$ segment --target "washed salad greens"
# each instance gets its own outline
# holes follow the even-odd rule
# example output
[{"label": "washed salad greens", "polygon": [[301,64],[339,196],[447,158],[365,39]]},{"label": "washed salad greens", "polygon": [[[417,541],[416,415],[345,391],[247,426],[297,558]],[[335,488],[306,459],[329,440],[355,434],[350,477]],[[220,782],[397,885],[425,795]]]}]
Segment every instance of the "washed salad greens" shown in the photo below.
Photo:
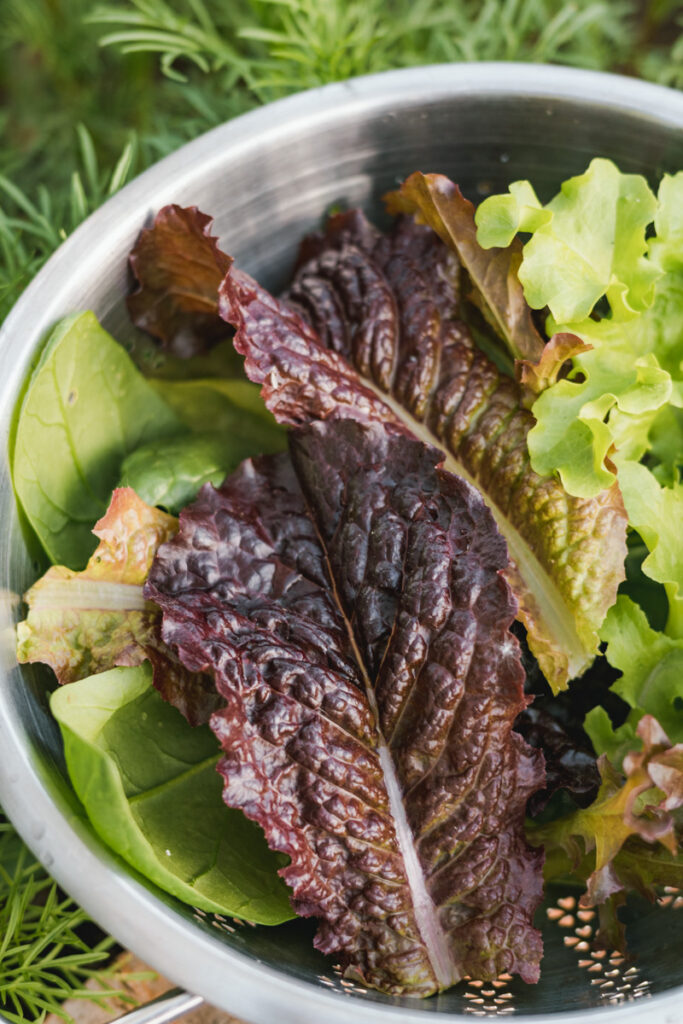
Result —
[{"label": "washed salad greens", "polygon": [[26,387],[11,458],[17,499],[54,566],[27,593],[28,615],[18,627],[18,660],[46,662],[64,685],[51,696],[72,783],[96,831],[117,853],[158,886],[197,907],[274,925],[295,914],[318,918],[317,948],[340,959],[348,974],[391,994],[430,995],[468,976],[485,980],[506,972],[537,981],[543,946],[532,921],[546,880],[561,877],[585,890],[581,902],[600,907],[601,940],[624,947],[618,909],[631,889],[654,896],[657,885],[683,885],[683,856],[678,852],[683,802],[683,241],[683,172],[663,179],[656,197],[644,180],[598,158],[545,206],[526,181],[473,207],[444,176],[415,173],[385,199],[396,223],[383,234],[357,210],[332,215],[321,232],[303,239],[290,287],[279,300],[232,264],[197,208],[165,207],[130,254],[137,287],[128,302],[133,322],[161,343],[164,372],[150,376],[85,312],[58,324]]}]

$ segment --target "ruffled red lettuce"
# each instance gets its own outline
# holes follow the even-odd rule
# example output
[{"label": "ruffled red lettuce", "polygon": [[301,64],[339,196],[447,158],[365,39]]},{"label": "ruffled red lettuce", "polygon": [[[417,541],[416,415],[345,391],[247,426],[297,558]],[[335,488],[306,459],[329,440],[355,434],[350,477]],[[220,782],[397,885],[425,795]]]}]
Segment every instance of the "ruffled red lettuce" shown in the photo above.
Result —
[{"label": "ruffled red lettuce", "polygon": [[387,422],[443,449],[448,468],[472,482],[483,494],[509,547],[510,561],[507,572],[532,649],[555,691],[588,667],[598,647],[597,631],[624,575],[626,517],[617,485],[590,499],[572,498],[553,476],[540,476],[531,469],[526,439],[534,419],[524,406],[521,388],[479,350],[459,312],[460,267],[457,257],[431,230],[403,219],[388,238],[375,230],[359,212],[332,217],[325,234],[304,240],[299,267],[285,301],[277,301],[246,275],[233,268],[220,286],[219,312],[236,328],[235,346],[245,357],[246,374],[261,385],[265,402],[279,421],[292,425],[337,415]]},{"label": "ruffled red lettuce", "polygon": [[623,948],[624,938],[616,910],[624,901],[626,891],[634,889],[654,899],[656,885],[679,884],[681,877],[681,859],[678,855],[679,837],[674,813],[683,806],[683,744],[672,745],[656,719],[645,714],[638,723],[636,734],[640,749],[628,753],[623,759],[623,774],[617,771],[604,754],[598,760],[602,785],[592,805],[546,825],[529,828],[528,833],[532,843],[545,846],[551,864],[559,862],[561,870],[563,854],[572,869],[579,869],[587,854],[589,864],[586,891],[580,901],[583,906],[604,905],[601,925],[605,938]]},{"label": "ruffled red lettuce", "polygon": [[17,625],[17,658],[20,663],[43,662],[52,668],[60,684],[71,683],[118,666],[136,667],[149,659],[154,671],[154,684],[165,698],[177,704],[193,724],[205,721],[217,703],[216,695],[205,677],[187,671],[160,636],[161,616],[159,609],[143,597],[143,586],[158,547],[175,535],[179,525],[176,518],[148,505],[129,487],[115,489],[107,513],[94,525],[93,532],[100,542],[84,570],[78,573],[64,566],[53,566],[31,588],[24,597],[28,607],[27,617]]},{"label": "ruffled red lettuce", "polygon": [[544,342],[536,328],[518,274],[522,259],[522,243],[514,237],[506,247],[484,249],[478,241],[474,206],[462,194],[458,186],[443,175],[414,172],[396,191],[386,194],[385,199],[389,213],[413,215],[419,223],[429,225],[447,246],[453,249],[468,275],[471,288],[469,297],[480,309],[499,337],[505,341],[514,359],[537,360],[543,352]]},{"label": "ruffled red lettuce", "polygon": [[[208,485],[181,515],[178,537],[159,548],[144,594],[163,608],[163,635],[191,672],[211,672],[224,706],[210,720],[223,748],[224,799],[262,825],[271,847],[291,857],[283,872],[299,915],[319,918],[316,947],[341,959],[348,973],[386,992],[428,995],[465,976],[492,980],[502,972],[519,973],[526,981],[537,981],[542,941],[531,920],[541,897],[542,854],[527,847],[522,826],[527,798],[543,784],[542,759],[511,728],[525,702],[518,643],[508,630],[516,605],[501,573],[506,563],[505,544],[477,491],[439,467],[440,453],[380,424],[336,418],[292,432],[291,454],[250,459],[217,490]],[[335,370],[335,360],[323,361],[323,374]]]},{"label": "ruffled red lettuce", "polygon": [[152,228],[143,230],[129,258],[131,269],[139,285],[128,298],[128,308],[133,323],[157,338],[165,349],[177,356],[187,357],[199,354],[226,335],[226,327],[218,315],[217,292],[219,284],[233,261],[217,247],[217,239],[209,233],[213,220],[195,207],[183,208],[175,204],[164,207],[157,215]]}]

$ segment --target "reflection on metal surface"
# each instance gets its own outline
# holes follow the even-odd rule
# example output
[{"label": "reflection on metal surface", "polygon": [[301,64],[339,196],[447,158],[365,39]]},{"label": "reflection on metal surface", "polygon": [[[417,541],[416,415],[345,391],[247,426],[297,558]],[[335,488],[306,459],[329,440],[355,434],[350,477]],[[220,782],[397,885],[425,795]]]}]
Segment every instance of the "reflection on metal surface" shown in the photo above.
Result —
[{"label": "reflection on metal surface", "polygon": [[555,906],[547,908],[546,913],[550,921],[556,921],[559,927],[571,929],[571,933],[564,936],[564,944],[578,953],[578,967],[590,975],[590,987],[599,989],[597,1001],[599,1005],[615,1005],[645,997],[650,995],[650,982],[641,976],[640,969],[633,960],[628,959],[618,952],[595,947],[593,940],[596,931],[597,915],[595,909],[579,907],[575,896],[557,899]]},{"label": "reflection on metal surface", "polygon": [[[595,946],[598,921],[596,909],[581,907],[575,895],[558,896],[545,909],[545,916],[549,925],[561,930],[563,947],[576,954],[576,966],[582,975],[590,1004],[594,1006],[615,1006],[652,996],[651,984],[636,958]],[[466,978],[453,991],[458,993],[462,1002],[460,1010],[465,1015],[484,1018],[512,1016],[527,1012],[529,1008],[519,1005],[518,981],[509,974],[504,974],[494,981],[488,982]],[[340,964],[334,964],[328,972],[317,974],[317,982],[328,989],[349,996],[367,995],[368,989],[357,981],[344,977]],[[210,914],[195,908],[194,915],[197,921],[233,936],[238,928],[255,927],[251,922]],[[655,904],[666,911],[683,909],[683,893],[675,887],[664,887]]]}]

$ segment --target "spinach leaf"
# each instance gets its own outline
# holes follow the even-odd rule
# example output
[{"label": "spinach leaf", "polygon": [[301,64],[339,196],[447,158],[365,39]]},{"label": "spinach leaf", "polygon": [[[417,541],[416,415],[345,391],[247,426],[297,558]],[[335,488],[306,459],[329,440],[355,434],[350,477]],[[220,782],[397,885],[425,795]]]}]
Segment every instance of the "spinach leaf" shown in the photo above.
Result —
[{"label": "spinach leaf", "polygon": [[183,432],[183,424],[139,372],[123,348],[101,327],[93,313],[85,312],[66,317],[54,329],[28,385],[17,423],[12,469],[16,494],[30,523],[51,560],[72,568],[82,568],[95,546],[91,525],[105,512],[124,457],[141,444]]},{"label": "spinach leaf", "polygon": [[222,780],[216,769],[221,749],[208,727],[191,728],[177,710],[164,702],[152,687],[149,663],[135,668],[116,668],[58,689],[51,697],[51,709],[62,730],[69,776],[96,832],[119,855],[159,887],[198,909],[241,917],[263,924],[278,924],[293,917],[285,886],[276,873],[285,860],[269,851],[261,830],[237,811],[230,811],[221,800]]},{"label": "spinach leaf", "polygon": [[207,434],[198,434],[151,443],[139,448],[128,456],[122,464],[120,486],[130,487],[149,505],[162,507],[175,515],[195,497],[201,486],[208,481],[217,487],[229,472],[236,468],[243,455],[220,436]]},{"label": "spinach leaf", "polygon": [[265,406],[258,387],[244,379],[218,378],[206,378],[196,380],[174,381],[150,379],[149,383],[189,429],[195,432],[209,432],[222,435],[236,458],[234,465],[242,458],[256,454],[270,454],[286,449],[286,433]]}]

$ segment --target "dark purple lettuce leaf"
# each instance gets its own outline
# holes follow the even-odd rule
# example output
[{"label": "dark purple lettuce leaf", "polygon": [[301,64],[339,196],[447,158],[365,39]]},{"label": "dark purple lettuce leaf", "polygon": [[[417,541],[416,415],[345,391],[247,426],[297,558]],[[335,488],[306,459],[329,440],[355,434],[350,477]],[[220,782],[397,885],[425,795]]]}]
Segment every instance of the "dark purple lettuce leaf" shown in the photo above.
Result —
[{"label": "dark purple lettuce leaf", "polygon": [[467,483],[437,468],[441,453],[378,424],[333,418],[293,432],[290,454],[250,459],[217,490],[207,485],[196,502],[182,513],[178,536],[159,550],[144,592],[163,608],[163,635],[189,670],[211,672],[225,706],[210,720],[224,751],[225,801],[262,825],[270,846],[292,858],[281,873],[291,887],[296,913],[321,919],[315,946],[340,957],[348,973],[388,993],[431,994],[464,977],[494,979],[502,972],[518,973],[527,981],[538,980],[541,941],[531,922],[542,893],[542,853],[527,847],[523,824],[526,799],[543,784],[542,759],[511,728],[525,701],[518,643],[508,630],[516,606],[500,571],[506,564],[505,544],[479,495]]},{"label": "dark purple lettuce leaf", "polygon": [[446,452],[446,467],[473,483],[485,497],[508,544],[511,559],[507,572],[534,653],[555,692],[588,667],[598,647],[597,631],[624,575],[626,517],[617,485],[588,500],[568,496],[558,480],[532,472],[526,438],[534,421],[517,383],[505,375],[477,347],[459,312],[460,273],[457,257],[430,229],[403,218],[388,238],[372,227],[358,211],[331,218],[326,233],[304,240],[297,273],[284,302],[273,299],[243,273],[229,271],[220,288],[220,312],[236,329],[235,346],[245,356],[246,375],[263,385],[264,401],[281,422],[296,424],[337,415],[391,422]]},{"label": "dark purple lettuce leaf", "polygon": [[545,808],[551,796],[560,789],[566,790],[580,807],[587,807],[594,799],[601,785],[596,756],[586,735],[581,741],[560,719],[544,708],[533,706],[524,710],[516,722],[515,729],[522,735],[529,745],[543,752],[546,769],[546,787],[531,796],[527,809],[532,818]]},{"label": "dark purple lettuce leaf", "polygon": [[249,379],[262,386],[262,395],[267,406],[279,422],[293,427],[318,419],[349,416],[362,422],[385,422],[405,431],[381,397],[361,381],[357,371],[334,351],[323,347],[317,334],[292,306],[273,297],[246,273],[234,269],[222,282],[219,301],[222,315],[236,328],[234,343],[236,350],[245,357],[245,370]]},{"label": "dark purple lettuce leaf", "polygon": [[129,258],[131,268],[139,287],[127,299],[130,316],[135,325],[160,340],[163,348],[177,356],[185,358],[199,354],[226,336],[226,326],[217,313],[217,288],[233,261],[217,247],[217,239],[209,233],[213,220],[195,207],[183,208],[175,204],[163,208],[157,215],[152,228],[143,230]]},{"label": "dark purple lettuce leaf", "polygon": [[522,244],[516,237],[507,248],[483,249],[476,238],[475,207],[462,194],[458,186],[443,175],[415,172],[407,178],[398,190],[384,196],[389,213],[413,214],[420,223],[427,224],[457,256],[468,273],[472,288],[470,297],[506,344],[515,359],[539,360],[543,352],[544,341],[537,331],[517,273],[522,260]]}]

